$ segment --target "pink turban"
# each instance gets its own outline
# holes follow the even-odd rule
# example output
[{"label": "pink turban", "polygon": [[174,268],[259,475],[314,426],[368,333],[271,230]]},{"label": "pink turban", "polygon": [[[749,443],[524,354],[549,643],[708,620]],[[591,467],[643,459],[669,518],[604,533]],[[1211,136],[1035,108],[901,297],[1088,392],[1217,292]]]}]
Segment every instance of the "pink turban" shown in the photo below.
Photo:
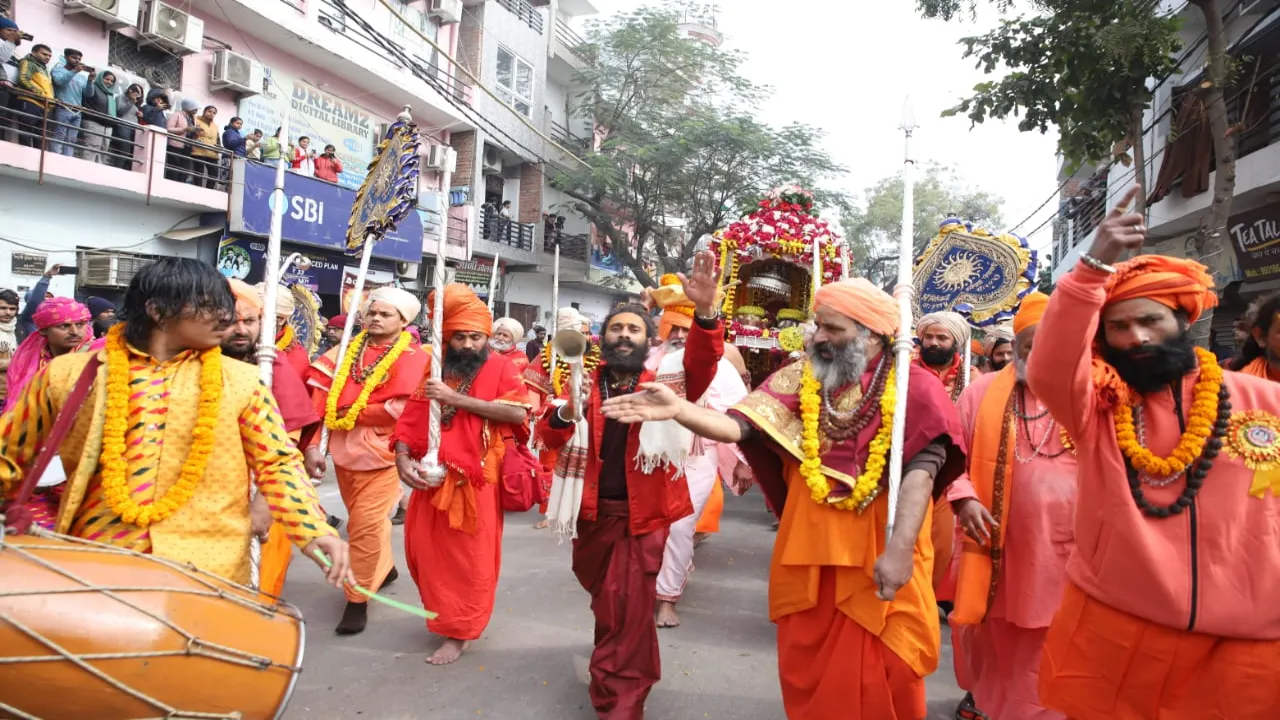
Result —
[{"label": "pink turban", "polygon": [[898,331],[899,310],[894,298],[864,278],[853,278],[821,286],[815,295],[814,302],[815,308],[824,307],[850,318],[877,334],[887,336],[895,336]]},{"label": "pink turban", "polygon": [[[31,379],[51,358],[46,337],[39,331],[67,323],[88,323],[91,319],[90,311],[85,305],[71,298],[56,297],[42,300],[32,316],[37,330],[28,335],[15,351],[8,369],[8,387],[4,407],[5,413],[12,408]],[[92,341],[92,333],[86,333],[85,341],[86,345]]]}]

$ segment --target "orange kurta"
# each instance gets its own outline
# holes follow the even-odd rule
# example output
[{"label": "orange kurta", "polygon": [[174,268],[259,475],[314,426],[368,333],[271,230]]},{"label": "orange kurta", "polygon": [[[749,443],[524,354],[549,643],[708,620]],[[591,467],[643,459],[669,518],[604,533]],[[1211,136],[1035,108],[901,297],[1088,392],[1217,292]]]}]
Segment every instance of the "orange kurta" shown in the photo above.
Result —
[{"label": "orange kurta", "polygon": [[718,533],[721,516],[724,504],[724,493],[721,481],[718,477],[711,494],[701,513],[695,526],[695,533]]},{"label": "orange kurta", "polygon": [[[950,501],[943,497],[935,502],[930,528],[932,544],[935,550],[936,558],[932,573],[933,588],[941,600],[950,600],[942,591],[948,574],[952,557],[955,526],[955,515]],[[940,370],[928,366],[918,356],[913,359],[913,363],[937,377],[952,400],[957,401],[965,386],[963,374],[963,353],[958,352],[951,365]]]}]

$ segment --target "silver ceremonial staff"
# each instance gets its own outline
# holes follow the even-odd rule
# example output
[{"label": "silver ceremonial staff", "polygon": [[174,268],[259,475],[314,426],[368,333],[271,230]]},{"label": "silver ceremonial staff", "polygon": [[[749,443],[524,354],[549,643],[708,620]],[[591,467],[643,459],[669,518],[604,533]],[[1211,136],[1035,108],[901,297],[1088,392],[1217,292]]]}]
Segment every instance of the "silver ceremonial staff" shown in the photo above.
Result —
[{"label": "silver ceremonial staff", "polygon": [[912,303],[915,290],[912,281],[913,224],[914,206],[914,165],[910,140],[917,125],[908,99],[904,105],[900,128],[904,133],[903,199],[902,226],[898,264],[898,278],[894,293],[899,311],[899,327],[894,345],[895,357],[895,381],[896,403],[892,427],[888,487],[888,513],[886,525],[886,542],[892,536],[903,473],[905,424],[912,346]]}]

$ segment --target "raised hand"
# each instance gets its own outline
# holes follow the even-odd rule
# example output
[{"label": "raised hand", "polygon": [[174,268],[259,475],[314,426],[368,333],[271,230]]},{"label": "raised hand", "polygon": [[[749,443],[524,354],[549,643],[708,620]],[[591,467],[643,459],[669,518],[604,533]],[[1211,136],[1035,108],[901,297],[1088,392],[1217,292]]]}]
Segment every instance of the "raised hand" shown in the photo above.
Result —
[{"label": "raised hand", "polygon": [[1102,263],[1111,264],[1120,260],[1127,251],[1141,249],[1146,237],[1145,219],[1142,214],[1128,211],[1136,200],[1142,196],[1143,188],[1135,184],[1125,195],[1120,202],[1098,226],[1089,254],[1093,258]]},{"label": "raised hand", "polygon": [[667,385],[660,383],[643,383],[637,392],[609,399],[601,407],[602,414],[607,418],[627,424],[631,424],[649,421],[661,421],[675,418],[679,414],[683,400]]},{"label": "raised hand", "polygon": [[694,256],[692,272],[687,276],[683,274],[678,275],[686,295],[695,305],[698,315],[708,317],[714,314],[719,280],[716,270],[716,259],[713,252],[706,250],[698,253]]}]

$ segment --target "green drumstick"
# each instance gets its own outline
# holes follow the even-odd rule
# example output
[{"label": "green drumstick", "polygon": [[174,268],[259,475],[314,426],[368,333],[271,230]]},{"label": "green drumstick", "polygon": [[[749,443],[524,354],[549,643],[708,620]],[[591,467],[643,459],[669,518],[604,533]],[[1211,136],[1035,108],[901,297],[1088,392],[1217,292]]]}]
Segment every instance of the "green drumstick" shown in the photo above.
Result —
[{"label": "green drumstick", "polygon": [[[353,583],[348,583],[354,590],[370,599],[399,610],[428,620],[438,618],[437,614],[426,609],[406,604],[377,594]],[[316,556],[327,570],[333,564],[321,550],[315,550]]]}]

